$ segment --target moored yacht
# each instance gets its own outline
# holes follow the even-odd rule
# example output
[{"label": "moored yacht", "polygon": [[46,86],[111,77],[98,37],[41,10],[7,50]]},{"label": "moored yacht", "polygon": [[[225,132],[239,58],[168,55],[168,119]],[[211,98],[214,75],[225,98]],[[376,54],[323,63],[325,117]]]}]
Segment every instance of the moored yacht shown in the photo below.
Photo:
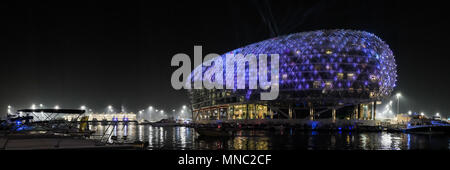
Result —
[{"label": "moored yacht", "polygon": [[450,133],[450,125],[448,122],[440,120],[433,119],[419,118],[414,118],[409,121],[405,130],[405,132],[412,133],[431,134],[441,134]]}]

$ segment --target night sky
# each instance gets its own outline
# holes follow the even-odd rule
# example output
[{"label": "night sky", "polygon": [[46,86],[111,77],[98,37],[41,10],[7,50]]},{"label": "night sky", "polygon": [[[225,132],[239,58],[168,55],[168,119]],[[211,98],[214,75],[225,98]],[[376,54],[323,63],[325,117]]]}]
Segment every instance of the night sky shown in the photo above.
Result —
[{"label": "night sky", "polygon": [[[114,2],[104,1],[76,1],[72,3],[56,1],[44,2],[35,1],[12,3],[0,2],[0,41],[1,45],[0,78],[0,112],[5,115],[7,104],[19,108],[27,108],[34,104],[42,103],[52,108],[56,104],[63,108],[77,108],[81,105],[86,105],[96,111],[102,111],[111,103],[118,109],[123,105],[130,111],[146,108],[150,105],[167,110],[189,103],[186,91],[174,91],[170,83],[171,74],[176,69],[170,66],[171,57],[178,53],[186,53],[193,57],[193,45],[202,45],[204,54],[212,52],[221,54],[234,49],[278,35],[321,29],[335,29],[339,28],[363,30],[374,33],[389,44],[396,57],[398,68],[398,82],[395,91],[400,91],[403,95],[400,106],[401,113],[410,110],[429,114],[439,112],[443,115],[450,115],[450,69],[447,60],[449,56],[449,18],[447,5],[440,1],[427,4],[414,4],[410,1],[299,1],[165,1],[157,3],[153,1]],[[270,20],[276,31],[270,31],[268,24],[262,19]]]}]

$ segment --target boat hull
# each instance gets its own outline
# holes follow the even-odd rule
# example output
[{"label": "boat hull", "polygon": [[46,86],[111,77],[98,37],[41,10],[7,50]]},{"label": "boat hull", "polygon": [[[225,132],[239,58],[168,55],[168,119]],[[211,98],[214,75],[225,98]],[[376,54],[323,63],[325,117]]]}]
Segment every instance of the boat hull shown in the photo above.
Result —
[{"label": "boat hull", "polygon": [[450,126],[425,126],[423,127],[419,127],[409,128],[405,130],[405,132],[410,133],[430,134],[450,134]]}]

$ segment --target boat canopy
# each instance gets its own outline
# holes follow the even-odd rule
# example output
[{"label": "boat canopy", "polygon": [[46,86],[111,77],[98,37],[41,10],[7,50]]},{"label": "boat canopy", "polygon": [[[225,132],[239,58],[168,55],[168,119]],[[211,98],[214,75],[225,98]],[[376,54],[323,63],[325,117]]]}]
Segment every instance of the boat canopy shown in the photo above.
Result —
[{"label": "boat canopy", "polygon": [[30,113],[42,112],[47,113],[51,113],[68,114],[82,114],[86,112],[85,110],[75,109],[22,109],[17,111],[17,112]]}]

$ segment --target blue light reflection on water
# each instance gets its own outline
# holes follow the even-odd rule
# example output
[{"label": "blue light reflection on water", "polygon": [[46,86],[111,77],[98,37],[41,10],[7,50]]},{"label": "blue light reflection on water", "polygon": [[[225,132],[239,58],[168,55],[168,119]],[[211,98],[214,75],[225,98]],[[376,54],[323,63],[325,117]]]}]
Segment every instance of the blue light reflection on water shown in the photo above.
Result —
[{"label": "blue light reflection on water", "polygon": [[[111,126],[109,132],[116,136],[120,143],[124,141],[129,142],[139,141],[148,142],[150,149],[188,149],[201,150],[205,149],[246,150],[287,150],[296,149],[303,150],[307,149],[318,150],[409,150],[422,149],[445,150],[450,150],[450,135],[424,135],[400,133],[376,132],[369,132],[363,133],[340,131],[336,132],[302,131],[289,131],[288,133],[256,131],[239,131],[238,135],[230,138],[204,137],[199,136],[193,128],[183,127],[155,127],[144,125],[137,125],[131,124],[125,128],[123,124],[113,128]],[[96,130],[96,135],[101,135],[107,126],[97,125],[99,126],[91,126],[91,130]],[[122,138],[127,134],[127,138]]]},{"label": "blue light reflection on water", "polygon": [[411,134],[407,134],[407,139],[408,137],[407,141],[408,139],[407,144],[407,149],[410,150],[411,148],[410,143],[411,145]]}]

